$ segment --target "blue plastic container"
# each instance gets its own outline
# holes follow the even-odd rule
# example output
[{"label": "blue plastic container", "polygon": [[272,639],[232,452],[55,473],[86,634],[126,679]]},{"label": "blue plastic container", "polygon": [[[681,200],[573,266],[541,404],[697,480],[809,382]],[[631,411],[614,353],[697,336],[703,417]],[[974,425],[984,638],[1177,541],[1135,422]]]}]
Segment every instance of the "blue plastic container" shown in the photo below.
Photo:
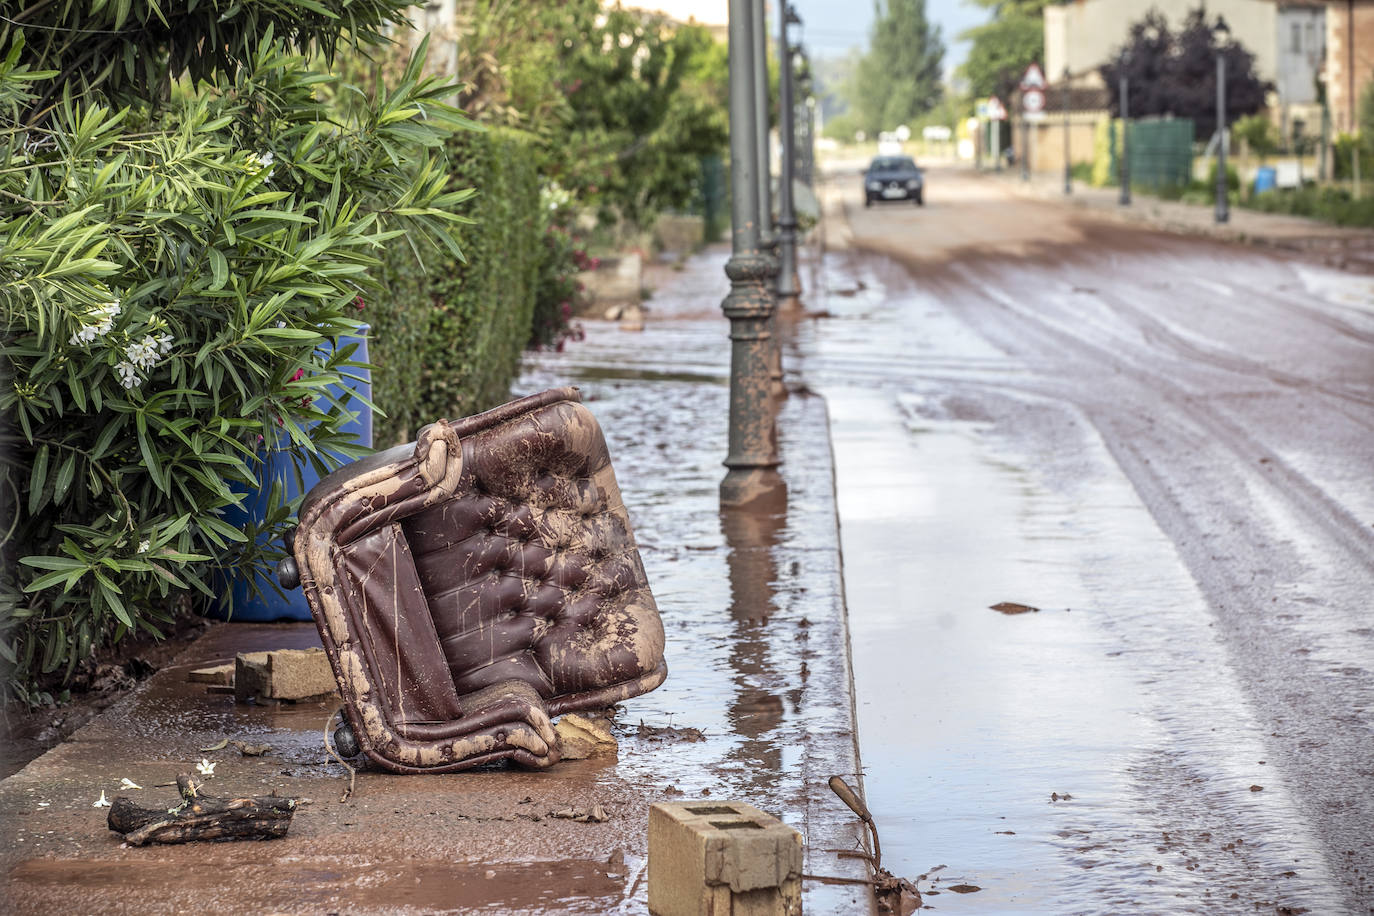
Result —
[{"label": "blue plastic container", "polygon": [[1255,177],[1253,189],[1255,193],[1274,190],[1276,187],[1276,168],[1268,166],[1263,166],[1258,169]]},{"label": "blue plastic container", "polygon": [[[273,572],[256,571],[259,594],[254,595],[247,576],[227,577],[216,585],[217,591],[231,590],[232,594],[232,614],[228,613],[218,600],[211,601],[207,616],[239,622],[258,622],[284,620],[311,620],[312,616],[303,592],[298,589],[279,596],[268,578]],[[274,480],[281,484],[279,504],[290,502],[310,490],[320,477],[309,465],[302,470],[304,490],[298,488],[290,457],[283,452],[274,450],[265,456],[261,489],[251,492],[237,484],[230,484],[233,491],[247,493],[241,507],[226,508],[222,519],[240,529],[251,521],[261,524],[272,508],[271,491]],[[371,410],[362,402],[353,399],[345,407],[358,416],[341,428],[352,434],[358,444],[371,448],[373,439]],[[371,400],[371,379],[369,369],[350,369],[350,374],[358,376],[358,380],[329,388],[336,398],[349,390]],[[365,325],[353,336],[340,336],[339,347],[357,342],[358,346],[351,358],[354,362],[369,362],[366,335],[370,329]],[[258,537],[259,545],[265,545],[268,539],[265,534]]]}]

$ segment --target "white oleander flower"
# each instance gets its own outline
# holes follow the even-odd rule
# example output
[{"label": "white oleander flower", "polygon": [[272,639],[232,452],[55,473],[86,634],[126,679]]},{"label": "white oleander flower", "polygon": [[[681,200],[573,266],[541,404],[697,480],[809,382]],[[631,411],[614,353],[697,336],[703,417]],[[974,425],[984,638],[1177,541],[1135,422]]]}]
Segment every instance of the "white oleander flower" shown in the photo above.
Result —
[{"label": "white oleander flower", "polygon": [[107,799],[103,790],[102,790],[99,798],[93,803],[93,807],[110,807],[112,803]]},{"label": "white oleander flower", "polygon": [[121,313],[121,304],[119,299],[101,304],[92,309],[87,316],[87,320],[69,340],[70,345],[82,345],[91,343],[109,333],[113,327],[114,319]]},{"label": "white oleander flower", "polygon": [[263,153],[251,154],[250,159],[258,164],[255,171],[261,172],[265,170],[263,177],[265,182],[270,183],[275,157],[273,152],[269,151]]},{"label": "white oleander flower", "polygon": [[208,778],[213,777],[216,764],[209,761],[208,758],[203,758],[196,768],[199,773]]},{"label": "white oleander flower", "polygon": [[126,777],[122,779],[120,787],[121,790],[141,790],[143,787],[135,783]]},{"label": "white oleander flower", "polygon": [[142,554],[147,552],[150,546],[150,539],[142,539],[138,546],[137,553]]},{"label": "white oleander flower", "polygon": [[121,385],[126,389],[132,389],[138,387],[142,381],[137,369],[130,361],[122,361],[116,364],[115,370],[119,373]]}]

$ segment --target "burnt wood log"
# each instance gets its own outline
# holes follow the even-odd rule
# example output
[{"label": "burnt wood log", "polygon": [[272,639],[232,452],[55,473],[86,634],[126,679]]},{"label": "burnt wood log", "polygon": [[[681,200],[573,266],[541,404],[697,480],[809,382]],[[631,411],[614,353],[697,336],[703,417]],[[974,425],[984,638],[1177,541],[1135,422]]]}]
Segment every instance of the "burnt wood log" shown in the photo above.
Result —
[{"label": "burnt wood log", "polygon": [[220,798],[201,793],[203,782],[184,772],[176,778],[183,804],[171,809],[149,809],[140,807],[125,796],[114,798],[107,820],[108,828],[123,835],[126,842],[136,847],[151,843],[175,844],[196,841],[260,840],[285,837],[297,806],[297,799],[272,796]]}]

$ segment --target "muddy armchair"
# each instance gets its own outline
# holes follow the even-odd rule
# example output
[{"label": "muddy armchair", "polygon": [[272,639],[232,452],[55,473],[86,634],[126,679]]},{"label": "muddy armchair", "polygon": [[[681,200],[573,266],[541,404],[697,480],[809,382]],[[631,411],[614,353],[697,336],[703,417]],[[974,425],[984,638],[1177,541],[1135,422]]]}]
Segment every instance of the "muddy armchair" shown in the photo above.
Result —
[{"label": "muddy armchair", "polygon": [[277,570],[283,586],[304,588],[343,698],[345,715],[359,749],[384,768],[401,772],[439,772],[463,769],[504,757],[537,768],[560,759],[559,742],[550,720],[567,711],[601,708],[653,689],[666,678],[663,629],[640,559],[599,426],[572,388],[547,391],[462,420],[440,421],[422,429],[416,441],[343,466],[316,485],[303,501],[289,556]]}]

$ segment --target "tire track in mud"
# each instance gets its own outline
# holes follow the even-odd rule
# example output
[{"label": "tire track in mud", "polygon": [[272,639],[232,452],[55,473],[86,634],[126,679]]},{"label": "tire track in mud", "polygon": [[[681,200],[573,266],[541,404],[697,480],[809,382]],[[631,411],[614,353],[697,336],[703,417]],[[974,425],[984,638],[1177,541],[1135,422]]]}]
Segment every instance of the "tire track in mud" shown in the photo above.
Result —
[{"label": "tire track in mud", "polygon": [[[1167,348],[1180,357],[1243,376],[1258,379],[1293,389],[1319,392],[1332,398],[1374,408],[1374,397],[1336,387],[1302,376],[1267,366],[1262,362],[1232,351],[1209,345],[1189,338],[1167,323],[1158,319],[1142,308],[1131,303],[1127,297],[1117,294],[1094,292],[1088,294],[1111,306],[1116,311],[1133,317],[1146,342]],[[1372,428],[1370,418],[1348,415],[1355,421]]]},{"label": "tire track in mud", "polygon": [[[1164,532],[1171,538],[1228,635],[1231,656],[1264,720],[1282,729],[1271,736],[1315,835],[1322,838],[1330,871],[1339,876],[1353,908],[1374,905],[1374,890],[1362,876],[1374,868],[1374,851],[1364,838],[1374,817],[1374,759],[1369,744],[1370,673],[1358,653],[1331,666],[1321,653],[1293,656],[1322,641],[1289,625],[1312,608],[1262,590],[1274,578],[1271,564],[1284,555],[1300,571],[1306,561],[1297,547],[1270,533],[1249,509],[1257,489],[1303,518],[1354,563],[1347,589],[1317,590],[1331,616],[1363,606],[1374,561],[1374,540],[1367,526],[1267,446],[1209,405],[1207,391],[1196,392],[1142,363],[1149,353],[1127,356],[1064,325],[1063,321],[1023,304],[1006,291],[958,266],[922,277],[923,285],[936,287],[945,303],[966,303],[971,288],[997,307],[996,316],[974,307],[950,305],[953,310],[1006,352],[1036,360],[1048,348],[1078,362],[1073,370],[1039,374],[1037,388],[1084,411]],[[1343,635],[1339,619],[1322,621],[1328,643],[1363,629],[1355,616]],[[1188,463],[1187,457],[1210,446],[1229,452],[1230,460]],[[1190,505],[1178,495],[1199,491],[1199,474],[1207,477],[1208,506]],[[1253,613],[1260,605],[1295,610],[1292,614]],[[1081,384],[1086,376],[1106,380],[1092,387]],[[1106,372],[1083,371],[1094,364]]]},{"label": "tire track in mud", "polygon": [[[1056,344],[1065,345],[1121,374],[1128,374],[1163,394],[1163,401],[1171,404],[1198,426],[1210,432],[1244,465],[1258,457],[1289,490],[1274,485],[1273,490],[1294,504],[1319,525],[1356,560],[1374,568],[1374,536],[1368,526],[1290,465],[1280,456],[1208,405],[1205,393],[1195,393],[1167,377],[1148,368],[1140,359],[1128,357],[1088,340],[1045,315],[1019,305],[1012,296],[982,280],[966,276],[967,283],[983,291],[1006,310],[1038,326],[1041,336]],[[1092,403],[1070,397],[1087,410]]]}]

